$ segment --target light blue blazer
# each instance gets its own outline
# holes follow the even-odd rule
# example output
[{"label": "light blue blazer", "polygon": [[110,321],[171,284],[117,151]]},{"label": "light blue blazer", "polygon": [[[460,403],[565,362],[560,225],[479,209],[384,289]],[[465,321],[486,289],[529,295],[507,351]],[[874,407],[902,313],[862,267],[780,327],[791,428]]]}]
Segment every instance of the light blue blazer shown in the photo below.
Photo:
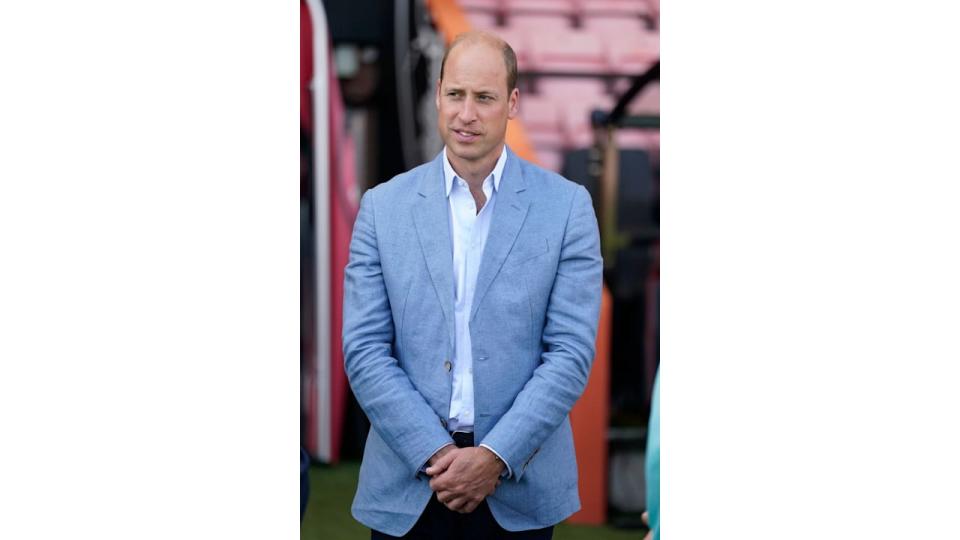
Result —
[{"label": "light blue blazer", "polygon": [[[478,275],[470,323],[474,362],[475,442],[490,445],[514,471],[487,500],[494,518],[505,529],[514,531],[553,526],[579,509],[576,459],[568,414],[585,387],[594,355],[602,284],[602,269],[597,222],[589,195],[583,187],[520,159],[509,150]],[[412,529],[433,494],[421,469],[437,449],[452,440],[445,427],[450,404],[452,372],[447,363],[454,355],[454,283],[448,203],[445,195],[441,152],[435,159],[364,193],[354,228],[345,275],[343,337],[346,373],[358,401],[371,423],[351,514],[365,526],[399,537]]]}]

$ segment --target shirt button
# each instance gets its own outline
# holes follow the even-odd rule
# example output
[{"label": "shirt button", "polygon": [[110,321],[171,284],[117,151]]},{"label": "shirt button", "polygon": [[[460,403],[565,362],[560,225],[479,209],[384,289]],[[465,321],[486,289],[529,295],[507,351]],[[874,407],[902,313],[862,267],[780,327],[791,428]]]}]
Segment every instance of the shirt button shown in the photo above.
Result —
[{"label": "shirt button", "polygon": [[452,368],[452,363],[448,360],[447,359],[444,363],[444,369],[448,372],[450,372]]}]

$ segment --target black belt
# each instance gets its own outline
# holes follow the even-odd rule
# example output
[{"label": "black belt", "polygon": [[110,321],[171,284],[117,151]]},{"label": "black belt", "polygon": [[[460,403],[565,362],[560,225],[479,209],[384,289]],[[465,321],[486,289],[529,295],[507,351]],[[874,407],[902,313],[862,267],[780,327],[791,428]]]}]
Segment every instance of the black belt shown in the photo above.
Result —
[{"label": "black belt", "polygon": [[474,445],[474,435],[471,431],[470,433],[464,432],[452,432],[451,435],[453,439],[455,444],[458,448],[473,447]]}]

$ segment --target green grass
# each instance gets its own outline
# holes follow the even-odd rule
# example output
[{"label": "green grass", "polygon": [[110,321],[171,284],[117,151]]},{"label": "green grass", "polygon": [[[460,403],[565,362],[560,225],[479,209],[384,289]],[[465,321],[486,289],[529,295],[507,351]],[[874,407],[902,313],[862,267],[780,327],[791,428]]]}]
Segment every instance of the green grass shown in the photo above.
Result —
[{"label": "green grass", "polygon": [[[355,490],[360,463],[346,462],[334,467],[324,466],[312,466],[310,472],[311,490],[309,503],[301,527],[301,540],[367,540],[371,537],[369,530],[354,520],[350,514],[350,507]],[[561,524],[555,529],[554,540],[639,540],[642,534],[637,530],[632,531],[615,529],[611,527],[599,527],[579,525]]]}]

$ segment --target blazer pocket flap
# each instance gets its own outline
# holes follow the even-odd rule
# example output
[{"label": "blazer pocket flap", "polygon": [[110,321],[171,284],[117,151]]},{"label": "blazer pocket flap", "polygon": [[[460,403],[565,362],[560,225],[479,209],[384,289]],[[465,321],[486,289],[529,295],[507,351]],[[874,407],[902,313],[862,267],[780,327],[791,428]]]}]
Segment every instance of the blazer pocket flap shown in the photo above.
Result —
[{"label": "blazer pocket flap", "polygon": [[512,251],[509,257],[507,264],[511,267],[521,265],[548,252],[549,246],[548,240],[544,239],[538,242],[535,242],[528,246],[518,247],[516,251]]}]

